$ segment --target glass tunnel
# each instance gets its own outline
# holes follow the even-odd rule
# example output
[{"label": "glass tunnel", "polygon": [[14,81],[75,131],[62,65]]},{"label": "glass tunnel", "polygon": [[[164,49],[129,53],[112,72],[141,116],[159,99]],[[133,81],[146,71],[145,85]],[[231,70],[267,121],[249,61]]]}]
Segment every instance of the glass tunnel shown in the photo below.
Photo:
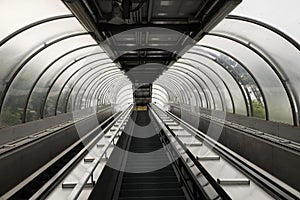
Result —
[{"label": "glass tunnel", "polygon": [[[111,117],[125,118],[125,113],[130,109],[138,113],[132,120],[142,119],[140,111],[153,109],[153,115],[148,114],[153,121],[162,112],[181,120],[181,124],[191,130],[201,131],[211,138],[216,139],[216,124],[221,123],[223,128],[219,135],[219,142],[236,154],[257,167],[254,171],[258,174],[270,173],[268,177],[251,184],[253,195],[246,199],[300,199],[299,171],[300,163],[300,89],[300,17],[299,12],[300,2],[296,0],[279,1],[239,0],[110,0],[0,0],[0,7],[0,149],[0,178],[8,167],[17,165],[22,156],[27,159],[26,155],[18,155],[10,161],[5,160],[9,152],[17,151],[20,140],[38,138],[35,134],[51,132],[53,127],[63,127],[75,122],[78,130],[89,132],[97,126],[82,128],[79,121],[94,115],[103,122]],[[0,185],[7,185],[0,190],[0,197],[18,199],[21,193],[13,192],[14,188],[26,185],[29,176],[35,173],[76,141],[64,136],[57,143],[57,151],[42,155],[38,161],[39,165],[24,165],[24,173],[5,184],[6,177]],[[222,180],[211,183],[212,193],[204,197],[195,195],[192,199],[240,199],[230,186],[222,187]],[[243,135],[249,130],[253,132],[252,136],[240,138],[229,131],[237,131]],[[272,182],[276,188],[262,181],[272,176]],[[92,192],[88,199],[93,199],[97,192]],[[174,131],[169,127],[164,129],[160,126],[163,131]],[[55,199],[65,199],[66,197],[51,196]],[[34,142],[22,143],[22,148]],[[243,178],[233,184],[243,184]],[[267,196],[256,191],[267,191]],[[246,173],[244,168],[240,166],[239,171]],[[210,178],[214,172],[206,171]],[[205,168],[214,166],[203,164]],[[243,195],[248,195],[247,191],[242,191]],[[49,150],[54,148],[49,143]],[[224,159],[229,162],[231,158]]]},{"label": "glass tunnel", "polygon": [[[153,93],[153,101],[162,106],[172,103],[194,107],[221,111],[299,126],[299,92],[297,88],[299,77],[298,61],[299,57],[299,27],[297,17],[283,18],[275,10],[286,5],[276,4],[273,9],[259,5],[259,10],[252,9],[258,3],[245,1],[192,48],[182,55],[180,59],[172,65],[154,82]],[[64,113],[85,109],[99,105],[118,105],[122,107],[128,103],[133,103],[132,93],[129,88],[131,83],[126,76],[92,36],[68,9],[60,2],[35,1],[19,2],[16,8],[14,2],[2,1],[1,6],[1,59],[2,63],[1,72],[1,128],[58,115]],[[292,2],[286,12],[295,13],[290,9],[297,8],[297,2]],[[176,82],[176,76],[186,83]],[[172,83],[169,79],[173,80],[177,83]],[[161,81],[170,83],[165,84]]]}]

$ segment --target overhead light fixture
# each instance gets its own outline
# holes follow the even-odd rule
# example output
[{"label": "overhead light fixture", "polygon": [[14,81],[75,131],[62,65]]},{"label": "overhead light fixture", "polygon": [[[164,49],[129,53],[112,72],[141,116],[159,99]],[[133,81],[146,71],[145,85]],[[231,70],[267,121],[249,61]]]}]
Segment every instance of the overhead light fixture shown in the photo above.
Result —
[{"label": "overhead light fixture", "polygon": [[135,41],[137,39],[135,38],[124,38],[125,41]]},{"label": "overhead light fixture", "polygon": [[160,41],[160,38],[156,37],[152,38],[149,40],[156,41]]},{"label": "overhead light fixture", "polygon": [[163,6],[169,6],[173,5],[173,1],[168,0],[164,0],[160,2],[160,5]]},{"label": "overhead light fixture", "polygon": [[166,13],[157,13],[158,16],[165,16],[169,14]]},{"label": "overhead light fixture", "polygon": [[135,44],[124,44],[124,46],[128,47],[132,47],[137,45]]}]

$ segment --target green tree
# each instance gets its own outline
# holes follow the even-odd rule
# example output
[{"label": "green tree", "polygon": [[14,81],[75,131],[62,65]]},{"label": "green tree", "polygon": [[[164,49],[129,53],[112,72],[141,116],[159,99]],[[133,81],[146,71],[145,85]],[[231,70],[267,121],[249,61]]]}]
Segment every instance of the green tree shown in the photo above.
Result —
[{"label": "green tree", "polygon": [[265,114],[265,109],[262,103],[261,103],[256,100],[252,100],[253,112],[254,117],[261,118],[261,119],[265,119],[266,115]]}]

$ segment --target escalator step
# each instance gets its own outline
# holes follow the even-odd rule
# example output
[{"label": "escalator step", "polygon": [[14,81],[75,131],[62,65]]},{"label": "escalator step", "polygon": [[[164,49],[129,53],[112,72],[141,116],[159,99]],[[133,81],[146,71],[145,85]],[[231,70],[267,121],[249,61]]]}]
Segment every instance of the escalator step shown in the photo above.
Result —
[{"label": "escalator step", "polygon": [[139,158],[133,159],[133,158],[128,160],[128,163],[135,163],[150,161],[148,162],[157,161],[163,161],[168,157],[156,158],[150,157],[147,157],[143,158]]},{"label": "escalator step", "polygon": [[123,200],[186,200],[186,197],[182,195],[183,196],[167,196],[169,197],[164,196],[148,197],[121,197],[118,199]]},{"label": "escalator step", "polygon": [[180,189],[165,189],[161,188],[163,189],[131,189],[121,190],[120,195],[120,197],[153,197],[160,196],[158,197],[165,196],[180,196],[184,195],[183,191],[179,188]]},{"label": "escalator step", "polygon": [[129,155],[128,160],[133,159],[151,159],[149,158],[154,159],[160,159],[168,157],[164,154],[156,153],[150,153],[150,154],[134,155]]},{"label": "escalator step", "polygon": [[129,183],[123,184],[121,189],[153,189],[159,189],[163,188],[164,189],[169,188],[167,189],[174,188],[180,188],[181,184],[178,182],[158,182],[160,183],[152,182],[147,182],[145,183]]},{"label": "escalator step", "polygon": [[174,171],[168,170],[163,170],[165,171],[160,171],[148,173],[127,173],[123,176],[126,177],[142,177],[157,176],[161,177],[168,176],[174,176]]},{"label": "escalator step", "polygon": [[[151,121],[148,112],[141,111],[137,113],[137,117],[135,122],[141,126],[133,129],[133,133],[131,137],[129,151],[136,153],[132,156],[128,155],[127,159],[126,168],[137,172],[151,169],[167,163],[166,167],[154,171],[142,173],[131,173],[127,172],[122,175],[122,182],[119,195],[119,200],[185,200],[186,198],[182,189],[182,186],[177,177],[172,166],[168,163],[169,159],[164,149],[159,135],[156,131],[153,122]],[[149,136],[148,138],[139,138],[138,135]],[[146,127],[142,127],[141,123],[148,126]],[[145,122],[149,121],[149,124]]]},{"label": "escalator step", "polygon": [[129,183],[146,182],[174,182],[178,181],[178,180],[176,176],[172,176],[158,177],[148,176],[150,177],[124,177],[123,182],[125,183]]},{"label": "escalator step", "polygon": [[147,161],[143,162],[135,163],[131,162],[133,163],[128,163],[126,167],[136,167],[140,166],[140,167],[155,166],[161,166],[160,164],[163,162],[152,160],[154,161],[149,161],[145,162]]}]

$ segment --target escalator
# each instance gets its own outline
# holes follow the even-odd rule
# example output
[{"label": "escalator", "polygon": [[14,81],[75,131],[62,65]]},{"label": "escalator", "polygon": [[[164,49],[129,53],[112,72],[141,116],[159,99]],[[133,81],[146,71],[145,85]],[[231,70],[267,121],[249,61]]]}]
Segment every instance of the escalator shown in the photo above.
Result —
[{"label": "escalator", "polygon": [[[151,121],[150,115],[149,111],[134,111],[131,116],[132,120],[128,122],[128,126],[132,126],[130,133],[123,133],[117,146],[122,147],[120,144],[127,140],[127,149],[123,144],[123,148],[127,150],[127,155],[123,155],[124,158],[109,158],[112,159],[124,159],[125,168],[124,172],[117,172],[117,170],[111,169],[104,170],[95,187],[89,199],[98,199],[101,197],[107,199],[132,200],[136,199],[151,200],[149,199],[157,200],[161,199],[168,200],[181,200],[186,199],[184,188],[180,182],[178,177],[164,149],[159,135],[159,131],[155,126],[155,122]],[[104,184],[107,184],[107,181],[115,181],[115,185],[113,189],[107,187],[103,189]],[[118,173],[117,178],[114,178],[116,173]],[[106,195],[111,191],[112,195]]]}]

